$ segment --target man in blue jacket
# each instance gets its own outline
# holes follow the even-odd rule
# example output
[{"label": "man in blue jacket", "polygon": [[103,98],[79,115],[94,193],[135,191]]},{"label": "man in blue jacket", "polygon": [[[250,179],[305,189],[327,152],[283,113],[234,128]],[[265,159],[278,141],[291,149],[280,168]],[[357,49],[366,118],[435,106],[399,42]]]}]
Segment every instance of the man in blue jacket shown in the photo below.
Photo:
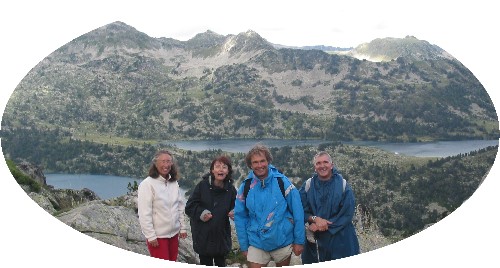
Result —
[{"label": "man in blue jacket", "polygon": [[247,165],[251,170],[244,182],[240,185],[235,202],[234,219],[240,249],[247,258],[250,268],[258,268],[266,266],[272,260],[276,263],[276,267],[289,266],[292,252],[297,256],[301,255],[305,241],[304,213],[299,192],[284,174],[271,165],[272,157],[270,151],[265,145],[256,144],[248,153],[245,159]]},{"label": "man in blue jacket", "polygon": [[303,264],[308,264],[333,260],[355,255],[360,253],[359,243],[352,220],[353,220],[355,208],[355,200],[353,192],[350,186],[337,171],[334,166],[331,156],[326,152],[320,152],[314,157],[313,161],[315,172],[312,178],[306,180],[300,189],[301,200],[304,207],[304,220],[307,226],[307,241],[305,245],[303,254],[301,256]]}]

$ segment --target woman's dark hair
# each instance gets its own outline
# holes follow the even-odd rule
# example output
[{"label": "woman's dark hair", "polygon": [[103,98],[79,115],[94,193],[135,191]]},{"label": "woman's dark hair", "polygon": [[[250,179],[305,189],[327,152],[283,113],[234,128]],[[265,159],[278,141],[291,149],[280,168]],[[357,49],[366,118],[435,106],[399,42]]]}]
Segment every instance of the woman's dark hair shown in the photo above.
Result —
[{"label": "woman's dark hair", "polygon": [[166,154],[172,157],[172,165],[169,172],[170,178],[168,181],[177,181],[178,179],[178,169],[177,164],[172,153],[170,151],[162,149],[157,152],[153,157],[151,165],[149,169],[148,175],[153,178],[157,178],[161,175],[160,174],[156,166],[156,162],[160,155]]},{"label": "woman's dark hair", "polygon": [[232,179],[233,170],[230,158],[226,156],[217,156],[212,162],[210,166],[210,174],[214,177],[213,171],[214,169],[215,163],[218,162],[222,163],[228,166],[228,173],[225,178],[224,180],[226,181]]},{"label": "woman's dark hair", "polygon": [[269,150],[265,145],[258,143],[248,152],[245,158],[246,163],[249,168],[251,168],[251,157],[254,155],[264,155],[268,163],[271,163],[273,159],[273,158]]}]

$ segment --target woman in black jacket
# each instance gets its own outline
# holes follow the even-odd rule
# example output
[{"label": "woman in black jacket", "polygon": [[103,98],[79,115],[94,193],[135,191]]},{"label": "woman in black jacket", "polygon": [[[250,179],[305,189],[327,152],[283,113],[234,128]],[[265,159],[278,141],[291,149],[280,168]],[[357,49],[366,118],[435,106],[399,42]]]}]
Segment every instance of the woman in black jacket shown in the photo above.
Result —
[{"label": "woman in black jacket", "polygon": [[200,255],[200,265],[226,267],[225,259],[232,247],[231,230],[229,218],[234,219],[234,211],[233,211],[236,195],[236,189],[233,184],[232,174],[233,172],[231,162],[229,158],[225,156],[219,156],[212,161],[210,168],[210,173],[203,176],[201,181],[196,186],[186,204],[185,212],[189,216],[193,240],[193,250]]}]

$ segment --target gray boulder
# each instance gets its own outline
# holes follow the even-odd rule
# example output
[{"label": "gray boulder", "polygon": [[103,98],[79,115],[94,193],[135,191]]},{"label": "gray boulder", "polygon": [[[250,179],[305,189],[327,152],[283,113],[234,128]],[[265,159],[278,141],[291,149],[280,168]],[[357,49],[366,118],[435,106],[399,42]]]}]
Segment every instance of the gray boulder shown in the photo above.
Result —
[{"label": "gray boulder", "polygon": [[[108,202],[101,200],[95,200],[80,205],[69,211],[56,216],[59,220],[78,231],[110,245],[118,247],[125,250],[149,256],[144,236],[142,234],[136,211],[132,208],[124,206],[117,206],[109,205]],[[195,264],[199,262],[192,249],[192,241],[189,234],[188,238],[180,240],[178,261],[181,262]]]}]

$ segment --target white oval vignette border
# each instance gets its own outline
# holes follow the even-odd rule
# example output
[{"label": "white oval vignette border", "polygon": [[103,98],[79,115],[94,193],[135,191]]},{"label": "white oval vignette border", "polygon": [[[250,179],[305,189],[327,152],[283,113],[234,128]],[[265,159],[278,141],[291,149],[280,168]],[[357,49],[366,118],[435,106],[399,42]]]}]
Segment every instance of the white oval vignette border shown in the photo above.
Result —
[{"label": "white oval vignette border", "polygon": [[[13,3],[2,4],[0,53],[1,57],[0,101],[2,115],[11,93],[28,72],[45,57],[61,46],[83,34],[115,21],[122,21],[153,37],[169,37],[186,40],[209,29],[221,34],[235,34],[252,29],[271,42],[289,45],[314,45],[355,46],[376,38],[413,36],[439,46],[459,60],[477,77],[492,99],[498,114],[500,107],[500,83],[496,71],[500,58],[494,41],[500,21],[493,6],[494,1],[437,1],[423,0],[402,5],[398,0],[358,1],[354,4],[312,0],[302,3],[290,1],[200,1],[188,0],[178,3],[163,1],[90,1],[69,2],[53,0],[43,1],[20,0]],[[16,266],[85,267],[164,267],[173,265],[146,256],[129,252],[113,247],[75,231],[47,213],[28,197],[12,177],[2,156],[0,167],[3,180],[0,198],[2,217],[0,225],[3,233],[2,267],[12,263]],[[498,251],[486,245],[487,241],[497,241],[500,237],[494,205],[500,204],[499,184],[499,155],[485,181],[471,197],[453,213],[425,231],[397,243],[351,258],[335,261],[335,265],[354,267],[372,265],[388,267],[483,266],[489,267],[498,262]],[[280,33],[297,36],[304,41],[311,37],[314,43],[307,44],[295,43]],[[348,30],[356,35],[355,43],[347,44],[343,38]],[[157,24],[157,32],[148,32],[148,24]],[[313,38],[322,35],[330,35],[328,42]],[[174,267],[194,267],[190,265],[176,263]],[[355,28],[341,29],[359,21]],[[319,32],[326,23],[328,32]],[[325,264],[312,265],[319,268]]]}]

